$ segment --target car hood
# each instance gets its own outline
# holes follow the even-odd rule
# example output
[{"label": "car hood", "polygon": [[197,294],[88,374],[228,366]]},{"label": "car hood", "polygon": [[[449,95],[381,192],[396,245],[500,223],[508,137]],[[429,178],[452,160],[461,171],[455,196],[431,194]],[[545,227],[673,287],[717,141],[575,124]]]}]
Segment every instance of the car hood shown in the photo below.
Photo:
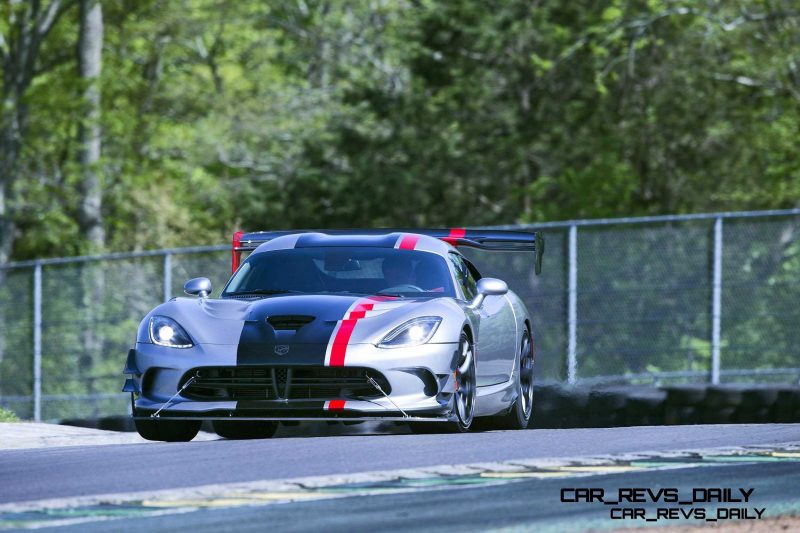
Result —
[{"label": "car hood", "polygon": [[252,300],[176,298],[155,308],[142,323],[139,334],[139,342],[149,342],[147,326],[152,315],[164,315],[174,319],[187,331],[196,344],[328,344],[339,322],[348,317],[350,311],[363,311],[363,316],[358,315],[358,327],[354,328],[350,343],[377,343],[390,329],[411,318],[428,313],[428,309],[449,298],[423,299],[344,295],[279,295]]}]

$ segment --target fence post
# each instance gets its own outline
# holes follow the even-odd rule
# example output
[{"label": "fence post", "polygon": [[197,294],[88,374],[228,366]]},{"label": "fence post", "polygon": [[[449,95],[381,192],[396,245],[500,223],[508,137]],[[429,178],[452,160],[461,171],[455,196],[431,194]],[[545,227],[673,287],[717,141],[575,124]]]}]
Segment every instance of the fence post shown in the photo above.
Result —
[{"label": "fence post", "polygon": [[568,250],[568,343],[567,380],[570,385],[575,384],[577,379],[577,360],[576,356],[577,348],[577,225],[571,225],[569,229]]},{"label": "fence post", "polygon": [[172,278],[171,269],[171,253],[165,253],[163,259],[163,299],[165,303],[170,300],[172,296],[171,293]]},{"label": "fence post", "polygon": [[33,399],[33,417],[36,422],[41,421],[41,383],[42,379],[41,366],[42,312],[42,267],[41,263],[37,261],[34,266],[33,289]]},{"label": "fence post", "polygon": [[718,384],[720,375],[720,345],[721,311],[722,273],[723,229],[723,219],[719,217],[715,219],[714,230],[713,267],[712,292],[712,306],[711,313],[712,317],[711,354],[711,384]]}]

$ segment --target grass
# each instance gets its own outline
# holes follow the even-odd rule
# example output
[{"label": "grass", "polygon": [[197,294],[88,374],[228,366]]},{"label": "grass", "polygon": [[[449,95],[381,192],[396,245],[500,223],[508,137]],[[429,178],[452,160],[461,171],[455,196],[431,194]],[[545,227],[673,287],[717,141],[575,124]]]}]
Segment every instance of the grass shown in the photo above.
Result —
[{"label": "grass", "polygon": [[0,407],[0,422],[19,422],[19,419],[15,413],[9,410]]}]

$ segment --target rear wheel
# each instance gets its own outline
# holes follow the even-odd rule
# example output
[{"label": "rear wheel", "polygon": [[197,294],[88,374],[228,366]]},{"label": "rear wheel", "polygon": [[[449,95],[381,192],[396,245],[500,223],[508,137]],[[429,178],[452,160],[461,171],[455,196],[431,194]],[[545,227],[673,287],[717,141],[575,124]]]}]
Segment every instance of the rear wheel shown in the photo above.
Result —
[{"label": "rear wheel", "polygon": [[534,354],[529,331],[524,332],[520,345],[520,353],[518,361],[518,369],[516,381],[517,398],[507,414],[493,417],[486,421],[486,425],[491,429],[527,429],[532,412],[533,394],[534,362]]},{"label": "rear wheel", "polygon": [[451,414],[454,421],[443,423],[411,423],[410,426],[413,433],[465,432],[469,430],[474,417],[474,413],[476,390],[476,365],[474,355],[474,347],[466,332],[462,332],[459,344],[459,355],[456,369],[454,373],[455,383],[455,391],[453,395],[453,406]]},{"label": "rear wheel", "polygon": [[211,423],[216,434],[226,439],[236,440],[269,438],[274,435],[277,429],[278,423],[273,421],[242,421],[216,420]]},{"label": "rear wheel", "polygon": [[186,420],[141,419],[134,419],[134,424],[139,435],[145,439],[153,441],[176,442],[185,442],[190,441],[198,434],[202,421]]}]

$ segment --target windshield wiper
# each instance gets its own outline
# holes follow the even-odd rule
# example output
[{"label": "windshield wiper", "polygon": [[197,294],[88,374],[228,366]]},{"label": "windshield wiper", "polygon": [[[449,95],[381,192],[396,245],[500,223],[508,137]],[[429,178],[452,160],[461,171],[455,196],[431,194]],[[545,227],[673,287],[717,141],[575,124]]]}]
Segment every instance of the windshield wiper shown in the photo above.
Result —
[{"label": "windshield wiper", "polygon": [[290,293],[299,294],[303,292],[294,290],[275,289],[252,289],[248,290],[223,293],[223,296],[231,296],[254,295],[268,295],[285,294]]},{"label": "windshield wiper", "polygon": [[337,294],[360,295],[371,295],[375,293],[370,292],[358,291],[342,290],[332,291],[328,290],[326,291],[319,291],[320,294]]}]

